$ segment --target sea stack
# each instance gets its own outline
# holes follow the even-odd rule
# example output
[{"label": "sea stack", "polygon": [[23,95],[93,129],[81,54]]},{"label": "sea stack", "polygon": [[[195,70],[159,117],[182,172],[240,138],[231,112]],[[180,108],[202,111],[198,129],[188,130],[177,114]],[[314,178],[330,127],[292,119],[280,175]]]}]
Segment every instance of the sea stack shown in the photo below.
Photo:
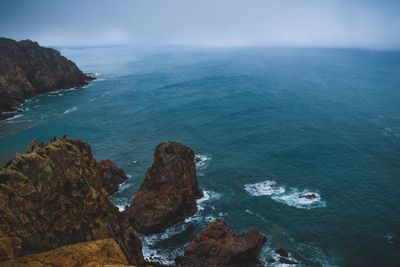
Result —
[{"label": "sea stack", "polygon": [[43,47],[36,42],[25,40],[19,42],[6,38],[0,38],[0,119],[6,118],[9,111],[12,111],[27,98],[43,93],[59,89],[65,89],[84,85],[94,78],[83,73],[74,63],[63,56],[57,50]]},{"label": "sea stack", "polygon": [[146,173],[144,180],[139,190],[128,209],[129,221],[137,231],[145,234],[162,232],[174,224],[183,220],[187,217],[193,215],[197,210],[196,199],[201,198],[203,194],[198,185],[196,174],[194,151],[188,147],[178,143],[172,142],[165,142],[157,146],[155,150],[153,163]]},{"label": "sea stack", "polygon": [[210,224],[198,234],[196,238],[188,244],[183,255],[176,258],[176,263],[178,267],[203,267],[201,266],[216,267],[224,266],[227,267],[252,267],[259,266],[258,257],[261,248],[266,241],[266,237],[261,234],[254,228],[249,229],[248,231],[242,234],[236,234],[227,226],[223,220],[216,220]]},{"label": "sea stack", "polygon": [[[44,145],[34,141],[29,145],[25,153],[17,154],[4,168],[0,169],[0,261],[34,253],[46,251],[66,245],[108,238],[115,239],[130,264],[143,264],[142,246],[134,230],[128,222],[125,214],[119,212],[117,208],[112,203],[105,184],[114,184],[120,182],[122,173],[116,172],[118,169],[114,163],[100,164],[93,158],[90,146],[82,141],[65,138],[57,138]],[[116,174],[114,182],[112,174]],[[107,181],[103,181],[103,177],[107,177]]]}]

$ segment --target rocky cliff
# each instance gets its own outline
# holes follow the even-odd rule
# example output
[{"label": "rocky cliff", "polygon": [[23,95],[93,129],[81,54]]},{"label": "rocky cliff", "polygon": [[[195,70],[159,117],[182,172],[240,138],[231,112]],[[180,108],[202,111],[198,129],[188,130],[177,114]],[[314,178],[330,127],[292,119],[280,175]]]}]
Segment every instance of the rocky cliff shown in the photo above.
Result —
[{"label": "rocky cliff", "polygon": [[129,220],[135,229],[143,233],[151,233],[162,232],[167,228],[193,214],[197,211],[196,199],[201,198],[203,193],[198,184],[196,174],[194,154],[193,150],[181,144],[173,142],[166,142],[157,146],[154,155],[154,161],[152,165],[146,173],[144,180],[138,192],[132,202],[128,210]]},{"label": "rocky cliff", "polygon": [[119,182],[124,175],[112,162],[99,164],[93,157],[89,145],[81,141],[64,138],[59,138],[44,144],[33,142],[29,145],[25,153],[17,154],[0,172],[0,260],[33,253],[50,250],[64,245],[106,238],[111,238],[115,239],[131,264],[142,264],[143,260],[141,243],[134,230],[127,221],[126,216],[113,205],[107,192],[107,185]]},{"label": "rocky cliff", "polygon": [[258,255],[262,246],[266,242],[266,237],[261,234],[254,228],[242,234],[236,234],[221,220],[216,220],[201,231],[193,241],[186,247],[184,255],[176,259],[177,267],[200,267],[204,266],[213,267],[218,267],[222,266],[229,267],[251,267],[258,266]]},{"label": "rocky cliff", "polygon": [[58,267],[83,266],[87,267],[106,266],[131,266],[118,244],[112,239],[102,239],[104,240],[99,240],[87,242],[64,246],[58,248],[50,251],[29,255],[15,259],[1,262],[1,266],[6,267],[31,266],[40,267],[46,267],[51,266]]},{"label": "rocky cliff", "polygon": [[51,91],[57,89],[65,89],[84,85],[93,78],[86,75],[71,61],[62,56],[58,51],[50,48],[41,47],[38,43],[27,40],[17,42],[11,39],[4,38],[0,38],[0,120],[7,116],[4,112],[13,110],[27,98],[45,92]]}]

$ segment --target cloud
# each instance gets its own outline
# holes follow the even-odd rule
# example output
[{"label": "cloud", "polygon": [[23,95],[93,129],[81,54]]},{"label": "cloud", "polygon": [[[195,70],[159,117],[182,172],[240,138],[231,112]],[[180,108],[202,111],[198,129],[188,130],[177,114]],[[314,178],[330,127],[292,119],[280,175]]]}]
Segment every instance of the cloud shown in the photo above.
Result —
[{"label": "cloud", "polygon": [[171,44],[225,46],[311,46],[334,47],[354,47],[388,49],[400,49],[400,1],[341,0],[279,0],[274,1],[262,0],[204,0],[200,1],[188,0],[126,0],[108,1],[104,0],[90,1],[74,0],[64,1],[42,0],[31,1],[13,0],[1,0],[0,5],[0,35],[21,39],[30,38],[48,45],[94,45],[117,44]]}]

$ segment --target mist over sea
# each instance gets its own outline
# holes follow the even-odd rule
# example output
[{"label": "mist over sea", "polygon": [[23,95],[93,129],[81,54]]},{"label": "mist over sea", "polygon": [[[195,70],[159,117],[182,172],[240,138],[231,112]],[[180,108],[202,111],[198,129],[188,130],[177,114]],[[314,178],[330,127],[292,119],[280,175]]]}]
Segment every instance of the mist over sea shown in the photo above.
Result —
[{"label": "mist over sea", "polygon": [[[22,152],[32,139],[46,142],[53,137],[65,135],[81,139],[91,144],[96,160],[111,158],[129,175],[129,179],[112,198],[121,209],[130,203],[152,161],[155,146],[162,141],[173,140],[193,148],[200,159],[197,165],[198,180],[207,194],[198,202],[200,212],[162,234],[142,237],[146,255],[168,263],[197,232],[215,218],[223,218],[235,231],[242,231],[255,226],[268,237],[268,243],[260,257],[264,263],[275,256],[272,250],[281,247],[288,249],[293,258],[308,266],[400,266],[400,260],[400,52],[386,52],[350,49],[240,48],[156,47],[151,48],[122,46],[95,48],[58,48],[86,72],[96,73],[98,78],[83,89],[64,90],[30,99],[20,107],[21,112],[12,119],[0,122],[0,162],[3,166],[17,152]],[[299,197],[305,194],[315,194],[316,198],[311,200]]]}]

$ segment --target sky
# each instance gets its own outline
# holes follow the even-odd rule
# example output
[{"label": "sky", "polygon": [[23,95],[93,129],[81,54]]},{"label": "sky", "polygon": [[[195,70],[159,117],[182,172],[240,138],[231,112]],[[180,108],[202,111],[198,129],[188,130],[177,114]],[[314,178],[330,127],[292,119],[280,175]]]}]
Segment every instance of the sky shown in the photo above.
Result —
[{"label": "sky", "polygon": [[224,46],[348,47],[376,49],[400,49],[400,0],[234,0],[83,0],[0,0],[0,36],[16,39],[32,39],[43,45],[96,46],[126,44]]}]

